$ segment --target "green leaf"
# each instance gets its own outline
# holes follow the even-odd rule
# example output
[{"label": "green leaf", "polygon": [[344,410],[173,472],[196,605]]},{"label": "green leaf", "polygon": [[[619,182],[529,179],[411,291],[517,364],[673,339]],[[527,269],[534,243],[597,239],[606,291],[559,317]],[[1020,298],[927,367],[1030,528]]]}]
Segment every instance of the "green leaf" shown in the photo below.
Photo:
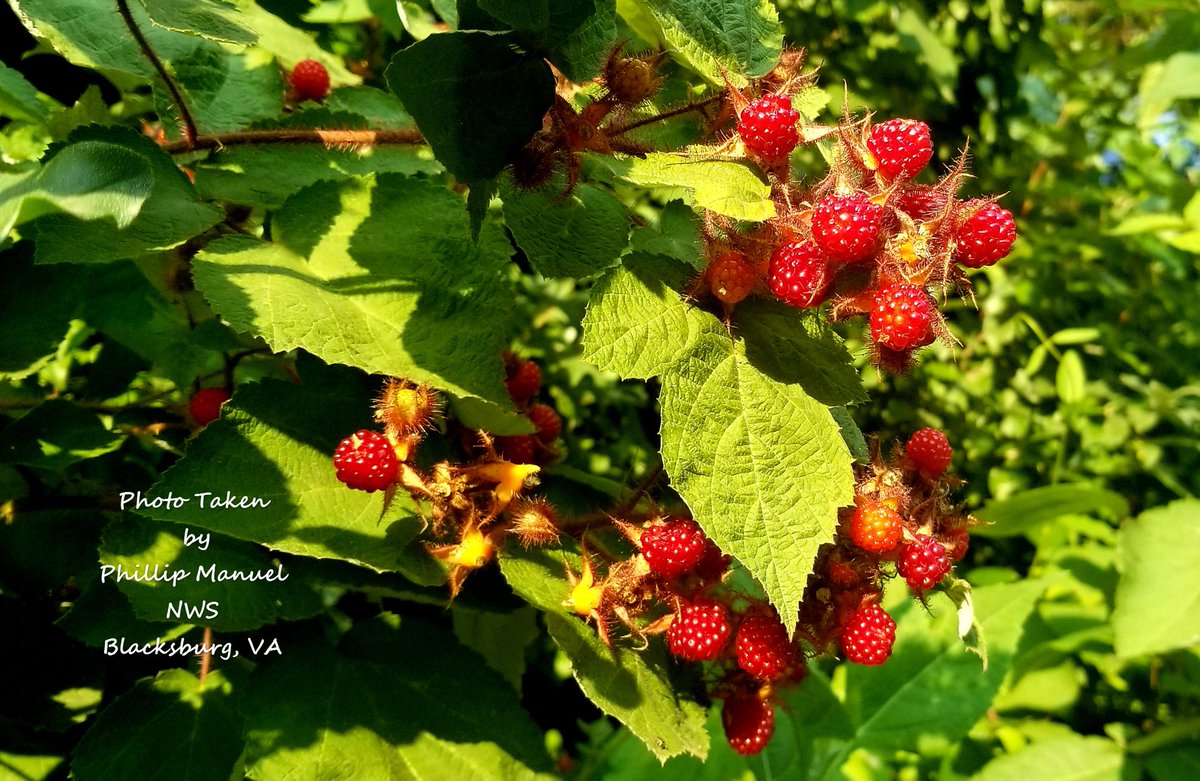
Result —
[{"label": "green leaf", "polygon": [[724,551],[737,557],[763,586],[790,630],[797,620],[794,605],[801,600],[819,546],[832,540],[839,508],[853,503],[852,458],[830,411],[796,385],[784,384],[757,369],[746,357],[744,345],[723,334],[702,334],[695,349],[664,376],[661,395],[663,463],[674,487],[686,501],[698,523]]},{"label": "green leaf", "polygon": [[916,602],[898,594],[888,607],[897,621],[896,644],[887,664],[876,667],[844,664],[837,673],[844,677],[845,704],[856,726],[853,740],[841,749],[844,758],[860,747],[879,751],[908,750],[917,745],[952,744],[966,735],[976,720],[985,714],[1011,665],[1026,620],[1046,586],[1046,581],[1030,580],[1009,584],[987,586],[974,590],[975,612],[988,638],[990,662],[985,672],[977,659],[963,649],[957,639],[955,611],[946,610],[932,617]]},{"label": "green leaf", "polygon": [[583,83],[595,77],[599,71],[607,54],[612,48],[617,37],[615,0],[575,0],[576,8],[584,10],[569,9],[569,4],[556,0],[551,7],[549,30],[543,39],[548,47],[548,59],[575,83]]},{"label": "green leaf", "polygon": [[923,14],[913,8],[904,8],[899,11],[896,20],[896,30],[902,38],[906,50],[918,56],[920,60],[929,70],[944,100],[952,102],[958,77],[958,57],[955,51],[944,42],[932,28]]},{"label": "green leaf", "polygon": [[110,143],[84,141],[65,146],[48,158],[41,167],[0,173],[0,239],[17,224],[58,211],[65,212],[79,221],[107,220],[109,230],[130,226],[150,196],[155,183],[150,162],[146,157],[127,148]]},{"label": "green leaf", "polygon": [[1056,387],[1059,398],[1064,404],[1077,404],[1085,398],[1086,392],[1086,375],[1082,360],[1076,350],[1066,350],[1063,355],[1056,374]]},{"label": "green leaf", "polygon": [[0,63],[0,116],[23,121],[44,124],[49,120],[51,102],[40,98],[38,89],[27,81],[20,72]]},{"label": "green leaf", "polygon": [[1045,523],[1065,515],[1101,513],[1117,520],[1129,516],[1129,506],[1124,497],[1114,492],[1089,484],[1065,484],[1028,489],[1004,500],[989,503],[975,513],[976,518],[989,524],[971,528],[972,535],[988,537],[1008,537],[1026,533]]},{"label": "green leaf", "polygon": [[143,206],[126,222],[115,225],[106,221],[84,220],[77,214],[50,214],[34,223],[37,263],[98,263],[137,257],[145,253],[172,248],[210,228],[224,216],[216,206],[202,202],[194,188],[170,158],[148,138],[128,129],[81,128],[71,135],[71,140],[79,142],[65,148],[52,159],[51,164],[74,147],[102,143],[148,163],[147,183],[150,187]]},{"label": "green leaf", "polygon": [[481,182],[496,176],[542,126],[543,117],[554,99],[554,78],[545,61],[517,50],[513,35],[482,32],[454,32],[427,37],[396,54],[386,72],[387,83],[414,118],[438,159],[453,175],[467,183]]},{"label": "green leaf", "polygon": [[[185,546],[183,530],[130,516],[112,523],[105,529],[100,552],[100,565],[123,568],[125,572],[135,572],[139,566],[150,572],[155,565],[185,577],[176,582],[121,580],[117,585],[129,600],[139,618],[149,621],[176,621],[202,624],[223,632],[246,631],[283,619],[295,620],[319,614],[325,607],[316,592],[294,579],[262,550],[246,543],[210,535],[203,551],[196,544]],[[248,581],[234,580],[219,582],[220,573],[262,574],[273,572],[288,579]],[[180,603],[186,603],[194,610],[203,610],[211,604],[219,614],[178,612]],[[117,579],[119,570],[108,571],[107,580]],[[177,608],[176,616],[168,615],[169,605]],[[200,533],[199,529],[189,529],[192,534]]]},{"label": "green leaf", "polygon": [[677,199],[666,204],[659,214],[658,224],[654,227],[644,226],[635,227],[631,237],[631,246],[635,251],[651,255],[661,255],[678,260],[697,270],[703,268],[704,252],[700,230],[700,220],[696,212]]},{"label": "green leaf", "polygon": [[[192,781],[227,778],[232,775],[243,746],[241,720],[231,701],[231,686],[219,672],[210,672],[203,684],[187,670],[171,669],[159,673],[155,678],[141,681],[103,710],[75,749],[71,776],[82,781],[103,781],[136,778],[154,781],[169,779]],[[147,734],[152,729],[154,740],[139,740],[135,736]]]},{"label": "green leaf", "polygon": [[54,469],[62,469],[74,463],[109,453],[118,448],[124,439],[106,428],[96,414],[63,400],[51,399],[36,407],[20,419],[0,431],[0,463],[19,464]]},{"label": "green leaf", "polygon": [[640,652],[621,646],[619,640],[610,650],[600,641],[594,628],[567,610],[562,603],[571,589],[564,573],[568,568],[577,575],[581,572],[581,559],[577,553],[544,549],[522,550],[510,546],[501,557],[501,569],[508,582],[519,595],[544,613],[551,636],[571,661],[575,677],[586,695],[605,712],[623,723],[661,760],[684,753],[704,758],[708,750],[708,738],[704,728],[704,711],[697,703],[681,698],[670,680],[665,651],[659,642]]},{"label": "green leaf", "polygon": [[747,76],[762,76],[775,66],[781,52],[783,33],[774,5],[766,0],[716,0],[700,3],[689,0],[631,0],[628,8],[622,2],[621,13],[628,19],[633,12],[642,23],[634,27],[647,40],[659,42],[674,58],[714,84],[723,84],[726,76],[737,86],[745,86]]},{"label": "green leaf", "polygon": [[1052,739],[1034,743],[1016,753],[1003,755],[993,760],[972,777],[972,781],[1026,781],[1033,778],[1043,781],[1121,781],[1128,778],[1124,754],[1119,746],[1109,739],[1081,736]]},{"label": "green leaf", "polygon": [[[256,49],[268,52],[273,55],[279,64],[290,71],[301,60],[312,59],[321,62],[329,74],[332,87],[361,84],[362,78],[347,69],[345,58],[323,48],[318,42],[314,33],[294,27],[279,17],[269,12],[252,0],[237,0],[240,13],[240,20],[257,33],[258,39]],[[337,95],[339,89],[334,89],[330,97]]]},{"label": "green leaf", "polygon": [[511,409],[502,381],[501,350],[506,344],[504,331],[495,325],[504,321],[512,300],[502,273],[511,248],[501,229],[488,223],[478,243],[471,241],[467,215],[458,195],[424,180],[385,175],[337,183],[319,183],[293,196],[274,217],[271,243],[247,237],[228,237],[212,243],[194,260],[193,274],[198,288],[212,305],[234,328],[263,338],[276,352],[303,348],[326,361],[428,383],[460,396],[477,396]]},{"label": "green leaf", "polygon": [[257,34],[245,27],[237,6],[224,0],[141,0],[151,20],[157,25],[166,29],[202,37],[211,40],[239,44],[254,44],[257,40]]},{"label": "green leaf", "polygon": [[[271,379],[239,387],[220,418],[189,443],[185,456],[167,471],[143,500],[161,499],[157,508],[132,505],[125,508],[143,515],[266,545],[271,549],[319,558],[343,559],[380,570],[402,571],[418,582],[436,581],[442,570],[426,558],[415,558],[405,549],[423,525],[406,493],[400,492],[385,514],[383,494],[348,491],[336,478],[329,458],[340,440],[358,429],[368,427],[371,392],[358,374],[345,369],[317,367],[311,360],[303,371],[301,385]],[[266,506],[216,511],[200,507],[198,492],[262,499]],[[177,509],[170,509],[164,502],[169,494],[189,500]]]},{"label": "green leaf", "polygon": [[846,407],[830,407],[830,412],[839,426],[843,438],[855,461],[862,463],[868,462],[870,457],[869,449],[864,435]]},{"label": "green leaf", "polygon": [[[197,39],[200,44],[190,51],[170,59],[171,68],[201,133],[224,133],[246,128],[258,122],[276,117],[282,112],[285,88],[279,67],[267,58],[251,58],[234,53],[217,44]],[[160,84],[156,84],[155,94],[159,116],[177,115],[172,95]]]},{"label": "green leaf", "polygon": [[654,152],[642,158],[605,158],[601,161],[623,179],[638,186],[680,188],[686,191],[690,203],[697,207],[740,220],[763,221],[775,216],[775,206],[770,197],[770,187],[748,163],[727,160],[709,159],[684,153]]},{"label": "green leaf", "polygon": [[1160,653],[1200,642],[1200,500],[1182,500],[1145,512],[1120,527],[1118,542],[1121,575],[1117,590],[1113,621],[1117,653],[1124,657]]},{"label": "green leaf", "polygon": [[624,258],[622,265],[609,271],[593,287],[583,323],[584,358],[602,369],[615,372],[623,378],[647,379],[661,374],[689,353],[704,335],[718,335],[723,330],[716,318],[684,301],[681,293],[694,273],[688,267],[670,259],[634,253]]},{"label": "green leaf", "polygon": [[630,218],[626,206],[611,193],[589,184],[579,184],[567,195],[565,176],[557,176],[545,187],[532,191],[521,190],[507,180],[501,188],[505,222],[534,269],[545,276],[587,278],[615,264],[628,244]]},{"label": "green leaf", "polygon": [[780,383],[800,385],[810,396],[826,405],[838,406],[865,401],[868,397],[852,358],[841,340],[821,316],[814,312],[800,312],[773,299],[755,298],[744,302],[738,307],[735,334],[745,339],[747,357],[758,369]]},{"label": "green leaf", "polygon": [[246,777],[254,779],[367,779],[418,781],[452,778],[493,780],[547,778],[529,768],[548,769],[539,734],[509,688],[475,656],[432,625],[406,619],[396,631],[392,615],[356,626],[344,639],[342,654],[319,644],[289,645],[284,653],[258,668],[241,705],[246,718]]}]

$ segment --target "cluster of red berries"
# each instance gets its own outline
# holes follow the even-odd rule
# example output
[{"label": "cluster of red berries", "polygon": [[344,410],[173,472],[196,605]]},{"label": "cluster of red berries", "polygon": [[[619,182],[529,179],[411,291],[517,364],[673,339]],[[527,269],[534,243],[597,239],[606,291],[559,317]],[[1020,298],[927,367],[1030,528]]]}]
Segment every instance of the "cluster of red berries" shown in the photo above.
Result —
[{"label": "cluster of red berries", "polygon": [[[797,128],[799,119],[786,85],[752,102],[730,87],[732,102],[742,106],[737,116],[737,134],[747,155],[771,174],[777,216],[747,234],[715,217],[705,229],[711,259],[702,280],[727,310],[762,287],[787,305],[806,310],[830,301],[829,318],[836,320],[866,315],[876,364],[901,372],[910,365],[913,351],[940,338],[950,339],[932,293],[951,289],[970,290],[963,269],[991,266],[1009,253],[1017,235],[1013,216],[991,198],[962,201],[955,196],[965,174],[965,156],[935,184],[919,184],[913,181],[927,166],[934,152],[930,129],[923,121],[898,118],[872,125],[869,119],[829,128]],[[809,189],[797,189],[788,180],[788,156],[802,141],[832,136],[837,136],[831,173]]]},{"label": "cluster of red berries", "polygon": [[505,357],[506,373],[505,386],[514,403],[534,425],[536,430],[532,435],[499,436],[495,438],[495,449],[511,462],[524,464],[547,463],[559,456],[553,445],[562,433],[562,420],[553,407],[534,401],[541,389],[541,370],[535,362],[506,353]]},{"label": "cluster of red berries", "polygon": [[895,638],[895,623],[880,605],[884,580],[898,574],[918,598],[941,583],[968,548],[967,518],[947,501],[948,490],[958,482],[945,474],[953,456],[951,446],[943,433],[926,427],[912,435],[904,449],[885,461],[877,452],[869,465],[861,470],[854,507],[845,510],[836,540],[822,549],[800,608],[801,635],[819,652],[837,646],[848,661],[866,665],[879,665],[889,658]]},{"label": "cluster of red berries", "polygon": [[618,522],[618,527],[639,550],[631,559],[611,563],[606,579],[597,583],[585,556],[585,571],[567,603],[578,613],[596,621],[602,640],[610,642],[610,626],[615,619],[637,636],[664,633],[669,653],[688,662],[711,663],[715,672],[709,694],[724,701],[722,717],[729,744],[741,754],[759,753],[770,739],[774,729],[774,697],[783,688],[798,683],[806,674],[805,657],[773,608],[741,598],[719,588],[731,562],[690,517],[658,517],[642,525]]}]

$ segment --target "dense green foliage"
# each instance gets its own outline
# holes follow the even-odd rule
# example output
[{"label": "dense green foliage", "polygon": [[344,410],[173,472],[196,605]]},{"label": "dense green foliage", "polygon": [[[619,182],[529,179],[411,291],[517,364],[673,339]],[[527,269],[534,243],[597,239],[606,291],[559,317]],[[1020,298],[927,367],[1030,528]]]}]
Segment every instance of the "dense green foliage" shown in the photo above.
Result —
[{"label": "dense green foliage", "polygon": [[[1200,13],[1191,2],[743,0],[358,0],[12,0],[0,14],[0,649],[0,779],[480,778],[1189,779],[1200,773],[1200,320],[1193,300],[1200,276]],[[776,605],[789,628],[821,547],[854,497],[852,462],[864,460],[862,431],[891,441],[929,424],[950,434],[963,498],[980,521],[955,586],[921,604],[898,585],[884,599],[898,626],[894,656],[878,669],[817,659],[802,684],[780,696],[774,741],[756,758],[733,753],[697,672],[625,638],[612,649],[563,602],[582,563],[576,542],[528,550],[512,541],[451,600],[445,566],[429,553],[429,505],[417,498],[351,492],[335,479],[329,458],[341,438],[369,426],[381,374],[429,384],[445,398],[449,420],[420,446],[419,467],[454,458],[467,428],[514,436],[532,429],[505,392],[504,350],[537,359],[545,398],[565,419],[562,459],[543,467],[538,492],[580,525],[639,502],[633,486],[666,470],[656,501],[690,513],[737,562],[737,587]],[[943,303],[956,345],[928,347],[910,373],[895,377],[871,367],[860,321],[834,325],[760,297],[739,305],[736,328],[686,296],[704,260],[701,213],[754,224],[777,215],[769,181],[747,161],[679,151],[706,138],[695,111],[630,131],[630,148],[561,156],[545,188],[518,187],[510,167],[556,102],[556,72],[581,84],[596,78],[619,40],[631,51],[667,50],[660,94],[624,119],[632,123],[765,75],[786,47],[804,47],[821,80],[795,100],[805,122],[834,123],[847,111],[922,118],[933,128],[938,170],[970,145],[969,195],[1003,192],[1022,235],[1009,259],[972,277],[975,298]],[[154,584],[101,577],[121,566],[190,571],[215,563],[223,570],[288,572],[284,581]],[[112,654],[105,641],[201,643],[207,628],[241,658]],[[287,70],[310,57],[327,66],[334,89],[320,105],[287,98]],[[186,409],[197,388],[233,388],[219,421],[196,427]],[[221,510],[164,500],[206,492],[263,498],[264,507]],[[817,144],[793,155],[794,177],[822,174]],[[171,618],[178,601],[221,604],[217,615]]]}]

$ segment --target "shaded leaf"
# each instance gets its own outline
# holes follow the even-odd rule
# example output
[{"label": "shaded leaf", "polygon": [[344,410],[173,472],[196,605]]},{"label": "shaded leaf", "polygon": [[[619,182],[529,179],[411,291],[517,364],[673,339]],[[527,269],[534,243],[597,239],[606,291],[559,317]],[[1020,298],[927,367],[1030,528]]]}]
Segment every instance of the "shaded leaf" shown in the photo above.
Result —
[{"label": "shaded leaf", "polygon": [[1129,513],[1128,503],[1120,494],[1089,484],[1066,484],[1029,489],[1003,500],[989,503],[973,515],[989,525],[972,527],[970,534],[987,537],[1007,537],[1026,533],[1047,522],[1065,515],[1101,513],[1115,519],[1126,518]]},{"label": "shaded leaf", "polygon": [[[433,35],[397,53],[386,71],[387,82],[414,118],[439,160],[456,177],[470,184],[494,178],[542,125],[543,116],[550,107],[554,96],[554,78],[544,60],[519,51],[512,35],[475,31]],[[480,100],[480,96],[502,96],[503,100]]]},{"label": "shaded leaf", "polygon": [[545,276],[586,278],[615,264],[628,244],[630,221],[628,210],[617,197],[593,185],[580,183],[567,195],[565,176],[557,176],[545,187],[532,191],[521,190],[507,181],[501,188],[505,221],[533,268]]},{"label": "shaded leaf", "polygon": [[[154,678],[141,681],[103,710],[75,749],[71,777],[84,781],[137,778],[150,780],[167,779],[194,781],[230,777],[242,749],[241,718],[233,706],[230,685],[219,672],[210,672],[203,684],[187,670],[173,669],[161,672]],[[154,740],[136,739],[148,729],[153,729]]]},{"label": "shaded leaf", "polygon": [[[128,598],[138,617],[148,621],[177,621],[203,624],[219,631],[247,631],[282,619],[295,620],[316,615],[325,607],[316,592],[294,579],[262,550],[252,545],[217,535],[211,538],[206,549],[184,545],[183,531],[172,525],[166,526],[132,517],[112,522],[106,529],[100,549],[100,564],[135,572],[139,566],[150,572],[155,565],[187,576],[172,586],[171,582],[122,580],[116,585]],[[214,582],[223,572],[248,574],[274,572],[288,577],[283,580],[237,581]],[[168,615],[168,606],[182,603],[204,613]],[[212,617],[206,609],[209,604],[217,604],[218,615]],[[117,571],[108,572],[106,581],[117,579]]]},{"label": "shaded leaf", "polygon": [[156,24],[166,29],[198,36],[212,40],[238,44],[251,44],[257,42],[257,34],[243,26],[237,6],[223,0],[141,0],[151,20]]}]

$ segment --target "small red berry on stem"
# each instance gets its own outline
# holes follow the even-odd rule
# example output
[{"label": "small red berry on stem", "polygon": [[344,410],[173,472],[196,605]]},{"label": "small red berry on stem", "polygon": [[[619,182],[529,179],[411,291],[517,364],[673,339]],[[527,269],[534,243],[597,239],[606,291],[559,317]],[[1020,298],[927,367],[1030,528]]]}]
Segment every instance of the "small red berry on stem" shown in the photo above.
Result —
[{"label": "small red berry on stem", "polygon": [[214,388],[200,389],[193,395],[189,403],[189,413],[192,418],[199,426],[203,427],[219,418],[222,405],[231,398],[229,391],[224,388]]},{"label": "small red berry on stem", "polygon": [[927,124],[918,120],[896,118],[873,126],[866,144],[875,160],[880,173],[889,180],[901,177],[912,178],[922,171],[932,157],[933,149],[930,130]]},{"label": "small red berry on stem", "polygon": [[883,207],[873,203],[865,194],[856,193],[848,195],[828,195],[817,204],[812,214],[812,232],[814,240],[830,259],[845,263],[866,259],[875,251],[884,214]]},{"label": "small red berry on stem", "polygon": [[862,501],[857,506],[850,520],[849,533],[851,541],[861,549],[876,553],[882,553],[894,549],[901,541],[903,534],[903,517],[893,508],[883,503],[871,501]]},{"label": "small red berry on stem", "polygon": [[796,649],[781,622],[773,612],[757,611],[747,615],[739,625],[735,641],[736,658],[741,669],[761,680],[768,681],[773,680],[785,672],[796,656]]},{"label": "small red berry on stem", "polygon": [[536,450],[536,443],[534,437],[530,435],[516,435],[512,436],[499,436],[495,438],[495,446],[501,456],[511,463],[524,464],[533,463]]},{"label": "small red berry on stem", "polygon": [[975,210],[958,228],[955,234],[954,260],[964,266],[971,268],[979,268],[992,265],[1008,255],[1016,238],[1016,228],[1012,213],[997,204],[990,202]]},{"label": "small red berry on stem", "polygon": [[676,519],[660,524],[651,524],[645,527],[640,537],[639,546],[650,570],[664,577],[670,578],[685,574],[695,569],[705,555],[709,542],[705,534],[692,519]]},{"label": "small red berry on stem", "polygon": [[321,101],[329,94],[330,80],[327,69],[320,62],[313,60],[305,60],[298,63],[291,73],[289,81],[291,88],[299,100],[306,100]]},{"label": "small red berry on stem", "polygon": [[398,480],[399,464],[393,445],[382,434],[368,430],[360,430],[339,444],[333,456],[337,479],[351,488],[371,492],[387,489]]},{"label": "small red berry on stem", "polygon": [[747,149],[769,160],[777,160],[786,156],[799,144],[799,135],[796,125],[800,115],[793,107],[789,95],[769,94],[747,106],[740,114],[737,131]]},{"label": "small red berry on stem", "polygon": [[789,242],[778,247],[772,255],[769,268],[768,286],[774,295],[788,305],[802,309],[819,306],[823,301],[831,280],[827,260],[817,245],[811,241]]},{"label": "small red berry on stem", "polygon": [[710,661],[718,657],[727,645],[731,631],[725,606],[710,600],[700,600],[682,608],[677,614],[667,630],[668,647],[673,654],[690,661]]},{"label": "small red berry on stem", "polygon": [[731,252],[718,257],[710,263],[705,273],[711,292],[722,302],[729,305],[735,304],[745,299],[753,290],[755,283],[754,274],[749,262],[743,254]]},{"label": "small red berry on stem", "polygon": [[934,302],[922,287],[908,284],[898,284],[885,287],[876,293],[869,319],[870,334],[873,341],[893,350],[901,351],[927,345],[933,341],[934,335],[932,330]]},{"label": "small red berry on stem", "polygon": [[551,443],[560,436],[562,429],[561,418],[553,408],[544,404],[535,404],[530,407],[528,415],[537,429],[537,437],[544,443]]},{"label": "small red berry on stem", "polygon": [[895,640],[895,622],[878,604],[871,604],[857,610],[848,617],[842,628],[839,642],[842,652],[848,661],[869,666],[880,665],[890,657]]},{"label": "small red berry on stem", "polygon": [[771,739],[774,732],[774,707],[753,693],[735,695],[726,699],[722,711],[722,723],[729,745],[739,754],[746,756],[760,753]]},{"label": "small red berry on stem", "polygon": [[905,446],[906,454],[921,471],[933,477],[937,477],[944,473],[951,463],[953,451],[946,435],[939,430],[931,428],[925,428],[916,432],[910,437]]},{"label": "small red berry on stem", "polygon": [[518,404],[525,404],[538,393],[541,385],[541,372],[537,364],[529,360],[517,359],[511,367],[505,385],[513,401]]},{"label": "small red berry on stem", "polygon": [[945,548],[940,542],[930,536],[918,534],[913,541],[902,546],[900,558],[897,563],[897,570],[912,590],[918,592],[923,592],[937,585],[951,569],[951,564]]}]

